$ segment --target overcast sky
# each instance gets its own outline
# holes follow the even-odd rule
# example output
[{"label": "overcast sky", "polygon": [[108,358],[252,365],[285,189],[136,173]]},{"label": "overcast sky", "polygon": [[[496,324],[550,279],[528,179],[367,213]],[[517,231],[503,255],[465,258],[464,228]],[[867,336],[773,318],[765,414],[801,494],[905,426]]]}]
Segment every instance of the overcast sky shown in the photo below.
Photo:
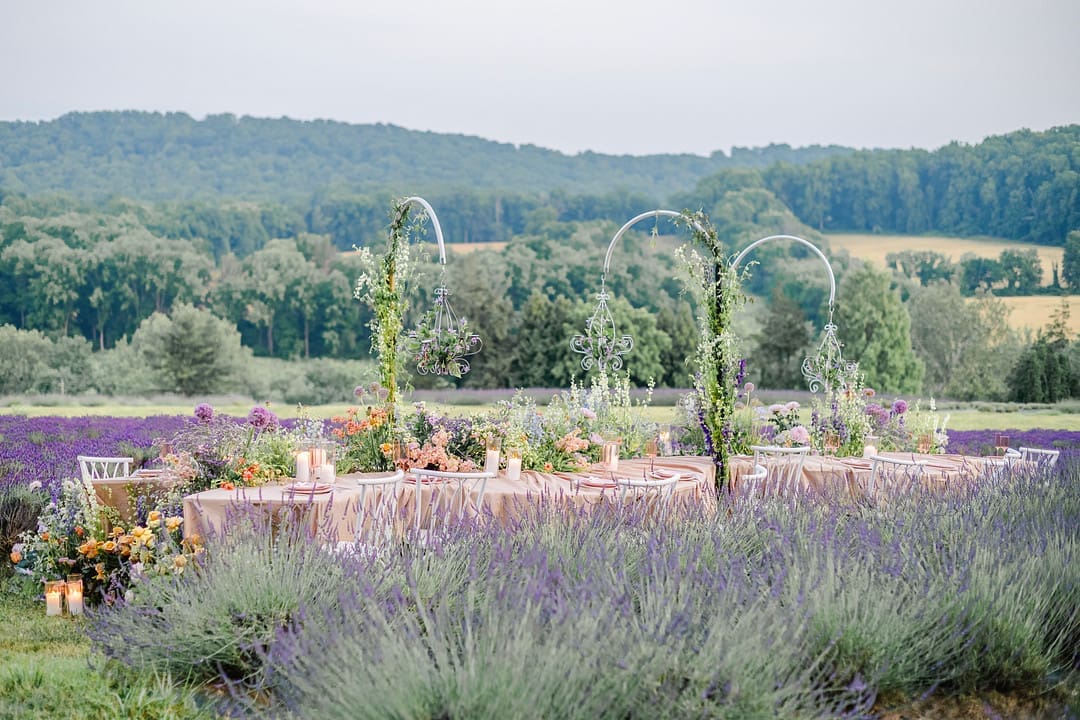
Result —
[{"label": "overcast sky", "polygon": [[936,148],[954,139],[970,143],[1025,127],[1036,130],[1080,122],[1080,0],[739,0],[530,0],[413,0],[404,3],[367,0],[56,0],[0,0],[0,120],[45,120],[73,111],[128,109],[186,112],[198,118],[214,113],[389,124],[562,150],[628,154],[729,151],[732,146],[836,144],[859,147]]}]

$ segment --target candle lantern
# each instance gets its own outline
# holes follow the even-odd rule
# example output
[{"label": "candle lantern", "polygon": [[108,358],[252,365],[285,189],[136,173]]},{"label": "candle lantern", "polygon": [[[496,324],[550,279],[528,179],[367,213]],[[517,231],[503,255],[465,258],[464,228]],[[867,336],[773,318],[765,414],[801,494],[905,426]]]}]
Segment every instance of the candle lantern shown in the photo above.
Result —
[{"label": "candle lantern", "polygon": [[501,438],[497,437],[490,437],[486,444],[485,460],[484,471],[497,474],[500,463],[500,458]]},{"label": "candle lantern", "polygon": [[83,614],[84,604],[82,575],[69,575],[65,584],[66,598],[69,615],[79,615]]},{"label": "candle lantern", "polygon": [[619,460],[619,448],[622,440],[617,439],[605,439],[601,449],[601,461],[605,469],[613,472],[618,470]]},{"label": "candle lantern", "polygon": [[864,441],[863,457],[870,457],[877,454],[878,437],[873,435],[866,435]]},{"label": "candle lantern", "polygon": [[66,583],[61,580],[46,580],[44,584],[44,591],[46,603],[46,616],[56,616],[62,614],[62,609],[63,597]]},{"label": "candle lantern", "polygon": [[522,463],[522,450],[519,448],[507,448],[507,476],[509,480],[516,481],[520,479]]}]

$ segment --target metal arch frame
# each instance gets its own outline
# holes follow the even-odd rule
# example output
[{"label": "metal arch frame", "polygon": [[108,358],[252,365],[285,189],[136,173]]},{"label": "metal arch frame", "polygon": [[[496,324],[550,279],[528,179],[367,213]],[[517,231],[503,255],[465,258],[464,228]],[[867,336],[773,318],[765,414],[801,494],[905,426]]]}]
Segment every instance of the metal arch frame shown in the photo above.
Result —
[{"label": "metal arch frame", "polygon": [[762,238],[752,243],[741,251],[731,263],[731,268],[736,268],[749,252],[769,241],[783,239],[796,241],[808,247],[821,259],[825,266],[828,274],[830,285],[829,305],[830,311],[830,322],[832,310],[835,304],[836,284],[835,277],[831,265],[826,257],[817,246],[800,237],[791,235],[781,234]]},{"label": "metal arch frame", "polygon": [[[662,217],[680,218],[684,216],[681,213],[669,210],[660,209],[656,209],[639,214],[624,224],[616,233],[610,242],[604,261],[603,274],[606,278],[614,248],[618,240],[632,227],[639,222],[650,217],[657,218]],[[692,225],[700,232],[707,232],[700,224],[695,221],[691,220]]]},{"label": "metal arch frame", "polygon": [[401,203],[403,207],[412,204],[420,205],[432,222],[438,246],[440,262],[444,267],[446,265],[445,246],[441,226],[434,210],[430,204],[424,198],[417,196],[412,196],[407,198]]}]

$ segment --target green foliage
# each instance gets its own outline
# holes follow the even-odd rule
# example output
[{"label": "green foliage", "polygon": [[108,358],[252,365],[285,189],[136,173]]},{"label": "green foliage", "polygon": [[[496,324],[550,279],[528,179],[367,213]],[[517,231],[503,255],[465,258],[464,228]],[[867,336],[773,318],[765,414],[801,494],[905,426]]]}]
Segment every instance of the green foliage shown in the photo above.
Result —
[{"label": "green foliage", "polygon": [[48,494],[40,490],[31,490],[26,485],[10,483],[0,484],[0,562],[7,558],[18,538],[24,532],[36,530],[38,517],[49,501]]},{"label": "green foliage", "polygon": [[961,400],[984,399],[1005,399],[1008,392],[1006,380],[1020,352],[1020,340],[1008,324],[1008,309],[1002,301],[989,294],[981,294],[974,299],[963,298],[957,285],[939,282],[923,288],[915,288],[906,305],[911,318],[911,345],[925,368],[924,389],[928,394]]},{"label": "green foliage", "polygon": [[1061,273],[1062,280],[1075,292],[1080,286],[1080,230],[1073,230],[1068,234],[1065,245]]},{"label": "green foliage", "polygon": [[171,315],[156,313],[142,323],[132,339],[132,344],[155,372],[159,389],[189,396],[213,393],[227,388],[230,376],[241,371],[248,352],[241,347],[239,334],[232,324],[215,316],[209,311],[182,304],[174,308]]},{"label": "green foliage", "polygon": [[866,384],[879,392],[894,393],[917,393],[921,390],[924,367],[912,349],[911,332],[911,319],[897,292],[891,285],[890,275],[885,271],[876,270],[870,264],[862,264],[844,278],[839,291],[836,318],[839,338],[844,342],[844,358],[850,362],[858,362]]},{"label": "green foliage", "polygon": [[777,291],[774,295],[764,323],[756,339],[756,349],[752,357],[754,369],[758,374],[761,388],[794,388],[802,386],[804,381],[801,370],[801,364],[811,340],[811,335],[801,308],[791,299]]},{"label": "green foliage", "polygon": [[90,388],[91,347],[87,341],[81,338],[62,337],[54,341],[37,330],[19,330],[10,325],[0,325],[0,394],[33,393],[80,393]]}]

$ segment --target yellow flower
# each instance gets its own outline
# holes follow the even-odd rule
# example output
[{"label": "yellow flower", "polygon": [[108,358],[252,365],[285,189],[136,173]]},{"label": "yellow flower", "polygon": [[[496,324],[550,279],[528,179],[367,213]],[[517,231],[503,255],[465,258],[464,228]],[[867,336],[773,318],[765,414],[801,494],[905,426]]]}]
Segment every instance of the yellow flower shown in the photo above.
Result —
[{"label": "yellow flower", "polygon": [[112,553],[116,551],[117,547],[116,541],[109,540],[104,542],[101,546],[101,550],[107,553]]},{"label": "yellow flower", "polygon": [[96,573],[94,580],[103,581],[107,579],[105,572],[105,563],[98,563],[93,566]]},{"label": "yellow flower", "polygon": [[176,530],[180,526],[183,521],[184,520],[180,517],[173,516],[166,519],[165,523],[168,531],[172,532]]},{"label": "yellow flower", "polygon": [[388,442],[385,442],[380,445],[380,451],[386,456],[390,456],[392,452],[393,448],[392,444]]},{"label": "yellow flower", "polygon": [[179,574],[183,573],[184,569],[187,565],[188,561],[187,557],[183,555],[176,555],[173,559],[173,568],[175,573]]},{"label": "yellow flower", "polygon": [[155,509],[148,514],[147,524],[149,528],[155,529],[159,527],[161,523],[161,513]]}]

